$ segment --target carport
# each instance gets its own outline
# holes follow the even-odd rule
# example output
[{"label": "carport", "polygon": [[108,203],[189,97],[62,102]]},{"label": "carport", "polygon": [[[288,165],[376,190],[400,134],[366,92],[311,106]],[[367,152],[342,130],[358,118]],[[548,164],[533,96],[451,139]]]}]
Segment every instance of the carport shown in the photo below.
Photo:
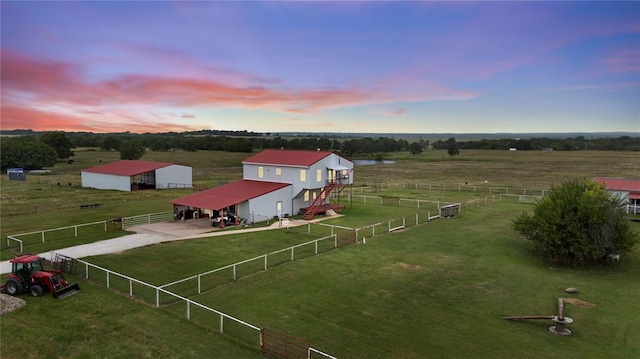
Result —
[{"label": "carport", "polygon": [[291,185],[286,183],[245,180],[240,180],[187,196],[172,200],[175,219],[183,219],[184,214],[184,220],[199,218],[211,218],[213,226],[214,220],[220,220],[225,218],[229,221],[236,222],[239,218],[243,217],[253,222],[252,215],[256,210],[261,213],[269,210],[261,207],[261,202],[256,200],[264,197],[269,202],[274,202],[272,206],[273,213],[276,213],[276,202],[282,202],[282,198],[267,198],[266,194],[278,194],[279,190],[290,189]]}]

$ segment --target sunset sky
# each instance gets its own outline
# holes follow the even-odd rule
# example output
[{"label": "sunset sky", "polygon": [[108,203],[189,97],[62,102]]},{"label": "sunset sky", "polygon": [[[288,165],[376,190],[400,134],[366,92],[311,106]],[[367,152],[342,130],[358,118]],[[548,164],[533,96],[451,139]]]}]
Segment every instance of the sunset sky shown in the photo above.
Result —
[{"label": "sunset sky", "polygon": [[159,132],[209,129],[269,132],[462,133],[640,131],[640,2],[333,2],[102,1],[1,2],[1,129],[19,129],[106,132]]}]

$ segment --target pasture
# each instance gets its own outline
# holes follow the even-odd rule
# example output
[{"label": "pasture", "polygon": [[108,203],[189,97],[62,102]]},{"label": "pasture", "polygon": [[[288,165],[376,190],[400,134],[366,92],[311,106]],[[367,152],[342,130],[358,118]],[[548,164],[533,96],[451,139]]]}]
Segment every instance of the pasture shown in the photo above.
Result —
[{"label": "pasture", "polygon": [[[606,357],[631,358],[640,356],[640,310],[634,298],[640,297],[640,250],[604,268],[558,268],[540,261],[530,255],[531,244],[519,238],[510,228],[511,219],[532,205],[504,201],[470,208],[457,218],[435,221],[293,262],[285,262],[262,273],[223,283],[191,299],[259,326],[266,326],[308,340],[312,346],[341,358],[488,358],[514,356],[528,358],[549,357]],[[1,357],[123,357],[202,357],[249,358],[261,355],[231,338],[219,336],[210,322],[184,319],[184,305],[178,303],[158,309],[104,289],[104,283],[80,281],[82,293],[64,300],[23,297],[29,304],[18,311],[2,316]],[[633,178],[637,171],[637,153],[551,153],[556,163],[545,153],[465,151],[452,160],[445,153],[432,151],[420,156],[397,156],[397,164],[356,167],[356,184],[388,189],[373,195],[397,198],[417,198],[452,202],[483,198],[487,192],[428,191],[402,188],[406,183],[428,183],[531,188],[547,188],[565,178],[602,176]],[[225,237],[170,243],[89,259],[101,265],[155,283],[163,283],[317,237],[322,233],[306,234],[303,228],[264,235]],[[91,209],[68,208],[41,213],[2,216],[2,235],[75,223],[150,212],[144,208],[157,208],[186,192],[168,190],[145,193],[124,205]],[[7,198],[28,204],[30,195],[76,201],[81,196],[102,196],[99,190],[58,188],[56,176],[72,176],[72,173],[54,173],[45,177],[57,184],[47,187],[30,176],[27,182],[7,184],[18,187],[5,196],[6,179],[2,178],[2,212]],[[538,321],[510,322],[500,319],[505,315],[553,315],[556,297],[570,297],[561,290],[572,285],[580,290],[576,297],[596,307],[567,305],[565,313],[576,321],[570,327],[574,334],[569,337],[552,336],[547,329],[553,323]],[[364,225],[417,212],[414,208],[355,203],[344,211],[345,216],[326,222],[346,226]],[[209,184],[234,177],[236,160],[225,160],[228,165],[219,178],[209,172],[193,182]],[[187,163],[162,157],[171,153],[148,154],[142,159]],[[188,159],[192,153],[172,153],[204,167],[205,159]],[[224,153],[198,153],[202,158],[223,157]],[[41,190],[24,190],[39,185]],[[57,335],[41,337],[43,332]]]}]

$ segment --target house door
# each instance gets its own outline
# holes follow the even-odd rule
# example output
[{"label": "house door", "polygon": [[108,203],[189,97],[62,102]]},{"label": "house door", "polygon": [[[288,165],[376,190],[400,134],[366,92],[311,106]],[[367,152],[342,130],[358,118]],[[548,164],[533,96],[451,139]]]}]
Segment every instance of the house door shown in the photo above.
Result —
[{"label": "house door", "polygon": [[284,217],[283,216],[282,201],[278,201],[276,204],[276,215],[280,218]]},{"label": "house door", "polygon": [[336,179],[336,170],[332,169],[329,169],[328,174],[328,179],[329,183],[335,183]]}]

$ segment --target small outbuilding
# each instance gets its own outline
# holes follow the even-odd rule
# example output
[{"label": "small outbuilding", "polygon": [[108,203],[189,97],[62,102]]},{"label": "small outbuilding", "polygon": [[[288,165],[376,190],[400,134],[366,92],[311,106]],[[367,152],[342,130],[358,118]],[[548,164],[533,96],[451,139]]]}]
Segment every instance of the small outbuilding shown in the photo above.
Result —
[{"label": "small outbuilding", "polygon": [[148,189],[183,188],[192,188],[192,168],[188,166],[178,165],[173,163],[132,160],[123,160],[115,162],[81,170],[82,187],[101,189],[127,191],[132,191]]},{"label": "small outbuilding", "polygon": [[9,178],[9,180],[20,181],[26,181],[26,173],[23,168],[10,168],[6,170]]},{"label": "small outbuilding", "polygon": [[596,177],[595,181],[603,184],[608,191],[613,193],[626,201],[627,209],[627,213],[632,214],[640,214],[640,180],[626,179],[610,178]]}]

